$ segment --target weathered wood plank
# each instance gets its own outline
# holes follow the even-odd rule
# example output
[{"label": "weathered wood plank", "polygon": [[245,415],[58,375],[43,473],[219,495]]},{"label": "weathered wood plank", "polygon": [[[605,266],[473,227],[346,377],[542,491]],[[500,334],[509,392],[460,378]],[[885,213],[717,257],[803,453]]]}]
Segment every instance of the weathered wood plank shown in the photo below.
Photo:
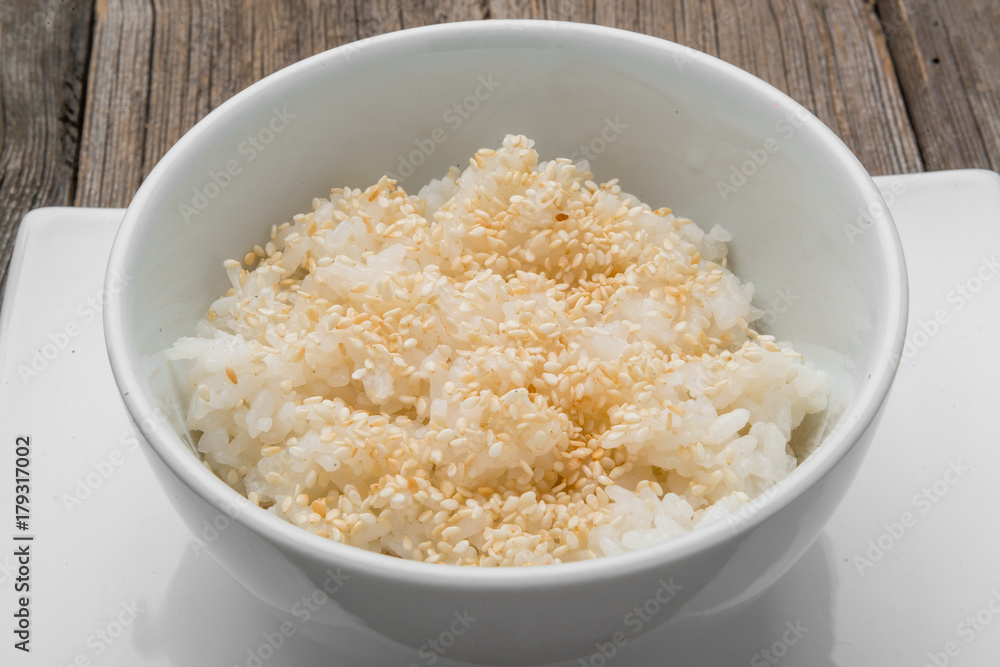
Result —
[{"label": "weathered wood plank", "polygon": [[79,147],[87,50],[93,7],[88,0],[37,1],[0,3],[0,282],[4,281],[18,224],[25,213],[34,208],[50,205],[64,205],[72,202]]},{"label": "weathered wood plank", "polygon": [[403,28],[445,21],[483,18],[487,9],[480,3],[383,0],[361,3],[312,0],[299,4],[262,0],[152,0],[106,0],[98,13],[91,63],[83,158],[76,203],[85,206],[124,206],[158,160],[191,126],[228,98],[264,76],[311,55],[338,45]]},{"label": "weathered wood plank", "polygon": [[877,7],[926,167],[931,170],[970,167],[1000,169],[1000,42],[997,37],[1000,30],[1000,4],[993,0],[877,0]]},{"label": "weathered wood plank", "polygon": [[495,19],[546,19],[545,4],[545,0],[489,0],[490,16]]},{"label": "weathered wood plank", "polygon": [[406,28],[450,22],[477,20],[489,18],[487,5],[483,2],[472,0],[410,0],[401,2],[401,10],[402,26]]},{"label": "weathered wood plank", "polygon": [[[124,0],[98,0],[94,17],[95,26],[87,91],[87,102],[75,204],[86,206],[125,206],[141,182],[141,167],[149,98],[149,77],[152,53],[150,49],[153,11],[147,3]],[[112,57],[94,57],[99,54],[113,54]]]},{"label": "weathered wood plank", "polygon": [[639,31],[639,0],[615,0],[611,2],[602,1],[596,3],[595,12],[595,23],[602,25],[634,31]]},{"label": "weathered wood plank", "polygon": [[[108,0],[98,14],[91,63],[83,158],[76,203],[85,206],[126,206],[144,177],[168,149],[203,116],[242,89],[274,71],[331,46],[358,38],[351,4],[350,15],[334,15],[337,21],[327,21],[326,6],[317,1],[310,6],[315,15],[305,17],[288,3],[272,2],[157,0],[149,4],[132,0]],[[333,29],[339,23],[342,33]]]}]

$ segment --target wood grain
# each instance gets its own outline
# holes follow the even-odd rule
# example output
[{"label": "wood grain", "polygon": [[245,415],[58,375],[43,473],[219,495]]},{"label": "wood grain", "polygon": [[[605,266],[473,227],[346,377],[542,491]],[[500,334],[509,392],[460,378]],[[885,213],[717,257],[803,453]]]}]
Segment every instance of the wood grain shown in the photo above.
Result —
[{"label": "wood grain", "polygon": [[92,10],[89,1],[40,1],[33,2],[0,2],[0,281],[4,281],[17,227],[24,214],[35,207],[71,204],[78,164],[79,131],[83,110],[83,88]]},{"label": "wood grain", "polygon": [[479,3],[382,0],[361,3],[312,1],[301,3],[240,0],[155,0],[151,4],[129,0],[108,0],[99,7],[88,90],[88,109],[84,138],[84,160],[75,204],[83,206],[125,206],[156,162],[191,126],[231,96],[272,72],[329,48],[402,28],[447,21],[482,18],[486,10]]},{"label": "wood grain", "polygon": [[1000,3],[991,0],[878,0],[878,10],[926,167],[931,170],[970,167],[1000,169],[1000,15]]},{"label": "wood grain", "polygon": [[87,93],[87,102],[77,190],[75,201],[77,205],[118,207],[126,205],[141,182],[141,159],[149,100],[149,75],[152,54],[150,50],[153,10],[149,5],[121,0],[99,0],[95,8],[93,46]]},{"label": "wood grain", "polygon": [[482,2],[455,0],[416,0],[409,2],[405,1],[401,2],[401,23],[404,28],[458,21],[478,20],[490,17],[488,4]]}]

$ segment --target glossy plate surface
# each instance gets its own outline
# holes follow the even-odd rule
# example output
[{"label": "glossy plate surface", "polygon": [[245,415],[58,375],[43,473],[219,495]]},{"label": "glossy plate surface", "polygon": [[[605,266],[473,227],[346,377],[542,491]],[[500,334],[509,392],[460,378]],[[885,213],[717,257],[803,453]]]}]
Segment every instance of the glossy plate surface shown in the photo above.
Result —
[{"label": "glossy plate surface", "polygon": [[[1000,536],[987,516],[1000,454],[988,417],[995,409],[1000,360],[992,351],[999,322],[1000,177],[990,172],[962,171],[877,179],[900,231],[910,276],[910,316],[907,348],[877,438],[851,491],[817,543],[785,577],[744,612],[710,620],[689,620],[622,645],[598,647],[620,667],[655,665],[776,665],[986,664],[1000,652]],[[96,665],[233,665],[269,667],[327,665],[431,665],[432,649],[420,654],[385,645],[362,631],[339,657],[293,631],[284,637],[279,621],[229,577],[193,539],[154,480],[129,424],[108,366],[99,313],[106,259],[122,210],[50,208],[31,213],[21,227],[7,285],[0,330],[0,492],[6,517],[0,537],[0,617],[6,619],[0,664],[33,666]],[[16,601],[15,534],[31,537],[31,654],[16,651],[9,627]],[[21,532],[14,526],[15,439],[30,435],[32,491],[29,529]],[[596,653],[582,663],[597,667],[611,661]],[[863,234],[866,230],[847,222],[844,234]],[[206,525],[201,538],[210,540],[212,528]]]}]

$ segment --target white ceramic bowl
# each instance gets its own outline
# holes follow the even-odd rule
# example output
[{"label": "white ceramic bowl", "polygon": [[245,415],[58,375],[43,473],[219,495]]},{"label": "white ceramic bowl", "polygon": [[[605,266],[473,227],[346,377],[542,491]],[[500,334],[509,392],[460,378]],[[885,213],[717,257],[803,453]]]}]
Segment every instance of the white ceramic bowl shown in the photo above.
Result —
[{"label": "white ceramic bowl", "polygon": [[[636,636],[663,622],[735,608],[764,590],[798,559],[821,531],[860,466],[900,356],[906,318],[906,277],[899,241],[885,206],[869,175],[836,136],[794,101],[751,75],[716,59],[666,41],[607,28],[545,22],[493,21],[410,29],[324,52],[266,78],[222,105],[186,134],[149,175],[128,210],[111,254],[111,274],[134,276],[104,311],[108,352],[125,404],[148,442],[149,459],[180,513],[221,564],[251,592],[287,615],[294,628],[338,645],[348,627],[361,627],[437,657],[495,664],[540,663],[593,653],[596,643]],[[589,154],[598,181],[619,177],[624,189],[655,207],[665,205],[707,227],[720,223],[732,233],[731,256],[736,273],[757,285],[757,305],[772,309],[773,332],[807,350],[834,377],[841,403],[820,447],[769,495],[733,520],[719,522],[667,543],[617,557],[535,568],[475,569],[410,562],[326,541],[247,504],[200,463],[177,416],[182,402],[162,364],[161,352],[190,331],[214,297],[227,289],[221,262],[260,241],[272,223],[288,218],[333,186],[366,187],[388,170],[401,177],[403,186],[417,187],[486,146],[496,146],[507,132],[533,137],[542,158]]]}]

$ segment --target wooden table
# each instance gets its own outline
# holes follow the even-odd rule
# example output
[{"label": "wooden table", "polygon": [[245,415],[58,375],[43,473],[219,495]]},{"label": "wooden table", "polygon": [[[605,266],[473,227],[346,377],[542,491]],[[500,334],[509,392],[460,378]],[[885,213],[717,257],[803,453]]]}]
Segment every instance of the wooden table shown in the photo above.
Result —
[{"label": "wooden table", "polygon": [[5,277],[17,225],[27,210],[56,205],[124,207],[162,154],[198,120],[240,90],[268,74],[317,52],[380,33],[439,22],[497,18],[556,19],[604,24],[666,38],[713,54],[764,78],[809,108],[841,136],[874,175],[967,167],[1000,168],[1000,0],[450,0],[409,2],[386,0],[2,0],[0,14],[0,275]]}]

